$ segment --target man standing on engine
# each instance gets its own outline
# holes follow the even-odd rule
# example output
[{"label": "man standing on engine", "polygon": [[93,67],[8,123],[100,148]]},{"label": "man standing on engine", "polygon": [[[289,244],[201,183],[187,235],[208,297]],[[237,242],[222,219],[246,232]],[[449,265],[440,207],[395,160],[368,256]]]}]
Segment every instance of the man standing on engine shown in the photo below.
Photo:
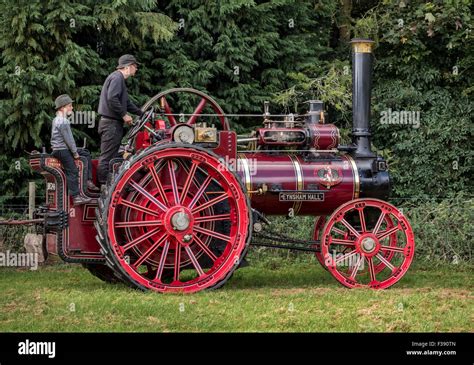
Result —
[{"label": "man standing on engine", "polygon": [[98,180],[100,184],[106,184],[109,168],[109,163],[112,158],[119,157],[118,153],[123,135],[123,124],[131,125],[132,121],[132,117],[127,112],[141,116],[144,113],[134,103],[129,100],[127,89],[125,82],[126,79],[135,75],[138,69],[139,64],[133,55],[126,54],[119,58],[118,63],[117,70],[110,74],[105,81],[103,85],[100,97],[98,112],[101,116],[98,129],[99,135],[101,139],[98,169]]}]

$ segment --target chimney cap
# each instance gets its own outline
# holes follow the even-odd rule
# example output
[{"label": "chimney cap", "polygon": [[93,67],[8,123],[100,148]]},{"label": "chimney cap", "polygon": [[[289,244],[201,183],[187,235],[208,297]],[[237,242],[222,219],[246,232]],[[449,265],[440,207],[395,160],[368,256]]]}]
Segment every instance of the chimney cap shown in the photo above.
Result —
[{"label": "chimney cap", "polygon": [[315,112],[319,112],[324,110],[324,102],[320,100],[309,100],[304,103],[310,104],[309,105],[309,109],[308,113]]},{"label": "chimney cap", "polygon": [[365,38],[355,38],[351,40],[351,42],[352,48],[355,53],[372,53],[373,46],[375,42],[373,40]]}]

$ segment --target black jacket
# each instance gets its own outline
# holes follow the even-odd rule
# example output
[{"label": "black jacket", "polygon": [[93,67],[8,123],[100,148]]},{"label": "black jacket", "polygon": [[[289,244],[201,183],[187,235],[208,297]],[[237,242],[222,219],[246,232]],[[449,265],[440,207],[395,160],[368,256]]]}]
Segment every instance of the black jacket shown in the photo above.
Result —
[{"label": "black jacket", "polygon": [[103,85],[101,92],[98,110],[99,114],[104,117],[121,121],[127,112],[138,115],[142,115],[144,113],[134,104],[129,99],[124,77],[120,71],[115,71],[108,76]]}]

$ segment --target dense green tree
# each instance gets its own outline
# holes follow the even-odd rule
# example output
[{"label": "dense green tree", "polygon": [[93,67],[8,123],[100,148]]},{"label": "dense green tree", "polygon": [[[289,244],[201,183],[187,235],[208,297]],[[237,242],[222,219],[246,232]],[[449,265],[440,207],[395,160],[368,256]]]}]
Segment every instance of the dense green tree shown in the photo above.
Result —
[{"label": "dense green tree", "polygon": [[[386,150],[392,157],[391,169],[394,177],[394,191],[399,197],[420,198],[442,198],[463,190],[472,194],[474,127],[473,119],[474,105],[473,71],[474,55],[472,1],[435,1],[437,2],[413,1],[407,2],[387,1],[369,11],[355,26],[356,35],[373,37],[377,41],[373,100],[373,128],[377,147]],[[389,110],[416,112],[420,113],[419,127],[413,124],[384,124],[381,115]]]},{"label": "dense green tree", "polygon": [[[49,144],[50,122],[54,114],[53,103],[55,96],[68,92],[76,102],[76,110],[96,110],[101,86],[106,75],[113,70],[118,56],[123,53],[143,49],[146,45],[168,40],[172,37],[177,26],[170,18],[155,11],[155,1],[72,1],[54,0],[46,2],[39,0],[16,2],[1,0],[2,13],[0,19],[0,167],[1,175],[6,175],[0,190],[4,193],[18,191],[18,180],[29,175],[25,159],[21,160],[21,168],[17,169],[18,165],[13,165],[11,157],[21,158],[24,149],[40,148]],[[97,138],[96,130],[89,130],[84,126],[76,126],[76,137],[89,136],[90,146],[95,147]]]},{"label": "dense green tree", "polygon": [[[252,113],[262,111],[263,101],[270,99],[273,94],[288,87],[291,80],[288,74],[301,70],[310,64],[319,65],[330,51],[329,47],[332,1],[304,1],[282,0],[278,1],[228,0],[222,1],[212,0],[204,2],[189,0],[179,0],[160,3],[160,9],[181,24],[178,35],[173,41],[156,47],[157,63],[161,65],[157,82],[164,88],[189,86],[204,90],[217,99],[227,113]],[[238,122],[248,125],[259,123],[261,121],[231,119],[235,128]]]},{"label": "dense green tree", "polygon": [[[404,199],[442,198],[463,191],[473,193],[473,122],[474,100],[473,75],[474,55],[472,2],[468,0],[427,2],[422,0],[412,1],[393,0],[353,2],[351,37],[367,37],[376,40],[372,100],[372,117],[373,145],[389,160],[395,196]],[[345,127],[345,138],[350,127],[351,103],[351,83],[349,46],[345,41],[334,44],[334,57],[322,73],[310,67],[294,74],[294,84],[278,96],[277,100],[283,103],[292,103],[314,97],[327,101],[331,119],[340,127]],[[388,111],[420,113],[419,125],[386,123],[382,118]],[[337,13],[346,12],[348,8],[339,8]]]},{"label": "dense green tree", "polygon": [[27,1],[15,5],[11,1],[3,0],[0,4],[3,10],[0,19],[0,47],[2,54],[0,72],[0,118],[4,131],[0,135],[0,148],[4,151],[16,151],[25,146],[44,144],[46,125],[51,116],[54,97],[65,92],[69,93],[76,99],[78,106],[90,109],[96,105],[103,78],[110,70],[117,57],[126,50],[136,50],[145,46],[147,42],[154,43],[171,38],[176,27],[170,18],[162,14],[153,12],[155,2],[147,0],[139,1],[80,1]]},{"label": "dense green tree", "polygon": [[[344,138],[349,138],[351,111],[351,75],[348,39],[353,36],[369,36],[376,40],[373,100],[373,142],[390,160],[396,194],[401,197],[442,196],[451,191],[472,190],[472,155],[473,67],[474,63],[472,5],[469,0],[434,1],[370,0],[363,1],[301,0],[258,1],[254,0],[177,0],[173,1],[135,0],[31,1],[17,2],[0,0],[0,156],[1,194],[18,192],[18,181],[27,176],[27,169],[15,170],[12,162],[24,155],[24,150],[48,145],[54,97],[66,91],[74,97],[77,109],[96,110],[101,86],[106,75],[114,70],[117,58],[124,53],[134,53],[143,64],[136,78],[127,82],[132,96],[139,105],[158,92],[174,86],[189,86],[205,91],[217,99],[227,113],[252,113],[261,111],[263,101],[272,99],[279,104],[272,107],[273,112],[304,110],[303,102],[313,97],[326,101],[330,119],[342,129]],[[420,126],[381,124],[381,112],[388,110],[420,111]],[[83,126],[75,128],[76,137],[88,136],[91,149],[97,153],[97,132]],[[257,119],[231,119],[232,124],[238,131],[260,123]]]}]

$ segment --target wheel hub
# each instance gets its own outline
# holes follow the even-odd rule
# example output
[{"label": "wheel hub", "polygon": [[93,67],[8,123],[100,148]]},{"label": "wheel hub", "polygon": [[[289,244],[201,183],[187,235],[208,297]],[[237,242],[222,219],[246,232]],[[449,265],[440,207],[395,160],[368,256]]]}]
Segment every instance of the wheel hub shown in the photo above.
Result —
[{"label": "wheel hub", "polygon": [[367,257],[370,257],[375,256],[378,252],[380,247],[380,243],[376,236],[370,233],[365,233],[360,236],[356,241],[356,246],[361,254],[362,254]]},{"label": "wheel hub", "polygon": [[191,243],[193,236],[194,218],[191,210],[186,207],[182,206],[173,206],[165,213],[163,221],[164,221],[164,225],[168,233],[182,244],[187,244]]},{"label": "wheel hub", "polygon": [[172,225],[175,230],[182,231],[186,230],[189,226],[190,222],[190,219],[188,215],[183,211],[179,211],[172,215],[171,220]]},{"label": "wheel hub", "polygon": [[374,251],[376,247],[376,243],[374,239],[370,237],[367,237],[362,240],[361,245],[362,248],[365,252],[370,253]]}]

